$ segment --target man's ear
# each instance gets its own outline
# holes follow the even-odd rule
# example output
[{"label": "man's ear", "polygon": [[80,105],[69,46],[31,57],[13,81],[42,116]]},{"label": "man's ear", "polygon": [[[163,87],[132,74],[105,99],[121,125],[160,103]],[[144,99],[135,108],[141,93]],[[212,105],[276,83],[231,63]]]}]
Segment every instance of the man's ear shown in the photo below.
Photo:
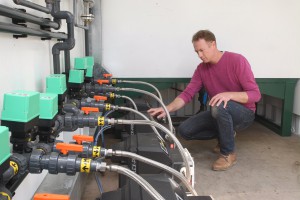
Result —
[{"label": "man's ear", "polygon": [[211,43],[211,47],[212,46],[216,47],[216,41],[212,41]]}]

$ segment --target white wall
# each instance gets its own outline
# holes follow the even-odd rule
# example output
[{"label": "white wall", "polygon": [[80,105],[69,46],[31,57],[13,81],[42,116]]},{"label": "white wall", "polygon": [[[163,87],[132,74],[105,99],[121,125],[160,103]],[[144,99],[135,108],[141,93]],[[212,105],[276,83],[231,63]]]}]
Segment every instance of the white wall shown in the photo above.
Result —
[{"label": "white wall", "polygon": [[[14,39],[10,33],[0,33],[0,61],[1,59],[0,68],[0,81],[1,85],[0,90],[0,110],[2,110],[3,100],[3,94],[17,89],[38,91],[43,93],[45,90],[45,77],[48,76],[53,69],[52,60],[52,46],[57,42],[54,38],[50,41],[42,41],[39,37],[29,36],[25,38]],[[75,31],[76,46],[71,52],[71,64],[73,67],[74,57],[80,57],[84,56],[84,41],[83,30],[76,28]],[[61,5],[61,9],[72,11],[72,5],[71,1],[62,1]],[[16,8],[24,8],[24,7],[15,5],[12,1],[0,0],[0,4]],[[49,15],[34,11],[28,8],[25,8],[28,13],[33,13],[39,16],[50,17]],[[10,18],[0,17],[0,21],[3,22],[10,23]],[[61,66],[64,66],[64,52],[62,51],[60,55],[61,57]],[[43,0],[35,0],[34,2],[44,6],[46,2]],[[67,32],[64,20],[60,31]],[[35,27],[35,25],[28,23],[28,26]]]},{"label": "white wall", "polygon": [[[52,47],[57,41],[54,39],[50,41],[42,41],[39,37],[29,36],[26,38],[13,39],[12,34],[6,33],[0,33],[0,87],[0,111],[2,111],[3,101],[3,94],[11,91],[20,89],[25,90],[29,90],[43,92],[45,91],[45,77],[52,73]],[[28,175],[16,191],[16,194],[13,199],[16,200],[30,200],[36,189],[46,174],[46,171],[42,174],[38,175]],[[84,34],[83,30],[76,28],[75,31],[76,46],[71,52],[71,64],[73,67],[74,57],[84,57]],[[72,1],[61,1],[61,9],[64,10],[72,11]],[[15,5],[12,0],[0,0],[0,4],[16,8],[24,8],[24,7]],[[28,13],[34,14],[45,17],[50,17],[49,15],[34,11],[28,8],[25,8]],[[32,0],[32,2],[45,6],[45,0]],[[1,22],[11,23],[10,18],[0,17]],[[62,22],[63,26],[60,31],[66,32],[65,20]],[[62,50],[61,55],[61,66],[64,66],[63,56],[64,54]],[[36,27],[38,26],[28,23],[28,27]]]},{"label": "white wall", "polygon": [[300,77],[300,61],[299,57],[300,47],[300,14],[299,10],[300,0],[218,0],[214,1],[194,0],[102,0],[103,32],[103,64],[118,77],[190,77],[197,65],[200,61],[194,52],[191,42],[192,34],[201,29],[208,29],[214,32],[217,38],[219,49],[241,53],[250,61],[256,78],[283,78]]}]

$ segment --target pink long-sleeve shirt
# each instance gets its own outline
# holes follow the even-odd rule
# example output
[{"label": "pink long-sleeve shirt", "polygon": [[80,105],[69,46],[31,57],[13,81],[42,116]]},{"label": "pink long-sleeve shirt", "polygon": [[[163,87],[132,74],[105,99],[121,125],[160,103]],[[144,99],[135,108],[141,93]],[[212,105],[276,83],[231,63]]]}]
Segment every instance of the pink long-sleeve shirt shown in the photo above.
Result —
[{"label": "pink long-sleeve shirt", "polygon": [[186,103],[190,102],[196,93],[203,87],[204,87],[208,94],[211,99],[214,96],[219,93],[226,92],[246,92],[248,96],[248,102],[242,105],[248,108],[255,112],[256,107],[254,103],[260,101],[261,95],[257,84],[255,81],[254,76],[249,63],[242,55],[230,52],[224,52],[221,58],[218,63],[214,64],[207,63],[203,63],[199,64],[194,73],[190,82],[186,88],[178,97],[182,99]]}]

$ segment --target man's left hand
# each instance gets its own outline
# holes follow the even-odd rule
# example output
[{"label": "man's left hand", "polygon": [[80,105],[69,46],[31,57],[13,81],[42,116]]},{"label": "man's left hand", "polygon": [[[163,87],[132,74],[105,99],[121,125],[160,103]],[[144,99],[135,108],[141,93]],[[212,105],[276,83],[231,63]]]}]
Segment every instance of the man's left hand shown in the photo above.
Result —
[{"label": "man's left hand", "polygon": [[231,92],[224,92],[220,93],[216,95],[213,97],[212,98],[209,103],[210,106],[216,106],[214,105],[219,106],[223,101],[224,103],[224,108],[226,108],[227,104],[228,101],[231,100],[232,96],[230,93]]}]

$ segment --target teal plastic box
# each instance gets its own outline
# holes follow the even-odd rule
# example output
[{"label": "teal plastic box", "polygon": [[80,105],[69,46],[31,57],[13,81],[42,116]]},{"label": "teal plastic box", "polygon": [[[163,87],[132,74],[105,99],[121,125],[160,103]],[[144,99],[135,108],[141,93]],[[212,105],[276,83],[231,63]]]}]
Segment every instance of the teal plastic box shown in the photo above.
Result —
[{"label": "teal plastic box", "polygon": [[85,57],[86,59],[87,64],[87,68],[86,77],[93,77],[93,73],[94,61],[94,57]]},{"label": "teal plastic box", "polygon": [[4,98],[2,114],[2,120],[12,121],[19,122],[28,122],[39,115],[39,101],[40,95],[38,92],[28,91],[18,90],[13,92],[4,94]]},{"label": "teal plastic box", "polygon": [[11,156],[10,151],[9,135],[9,131],[7,127],[3,126],[0,126],[0,148],[1,146],[0,155],[0,165],[6,161]]},{"label": "teal plastic box", "polygon": [[87,66],[89,67],[93,67],[94,65],[94,57],[90,56],[86,57],[84,58],[86,58]]},{"label": "teal plastic box", "polygon": [[89,78],[93,77],[93,65],[92,67],[88,67],[86,73],[86,77],[91,77]]},{"label": "teal plastic box", "polygon": [[74,69],[78,69],[83,70],[87,69],[88,65],[87,66],[87,61],[86,57],[82,58],[75,58],[74,65]]},{"label": "teal plastic box", "polygon": [[46,93],[63,94],[65,93],[67,89],[66,84],[66,76],[63,74],[52,74],[46,78]]},{"label": "teal plastic box", "polygon": [[69,78],[68,82],[71,83],[76,83],[80,84],[84,82],[84,71],[82,70],[70,70],[69,73]]},{"label": "teal plastic box", "polygon": [[47,93],[41,93],[40,96],[40,112],[39,119],[49,119],[49,120],[53,119],[58,112],[58,96],[57,94]]}]

